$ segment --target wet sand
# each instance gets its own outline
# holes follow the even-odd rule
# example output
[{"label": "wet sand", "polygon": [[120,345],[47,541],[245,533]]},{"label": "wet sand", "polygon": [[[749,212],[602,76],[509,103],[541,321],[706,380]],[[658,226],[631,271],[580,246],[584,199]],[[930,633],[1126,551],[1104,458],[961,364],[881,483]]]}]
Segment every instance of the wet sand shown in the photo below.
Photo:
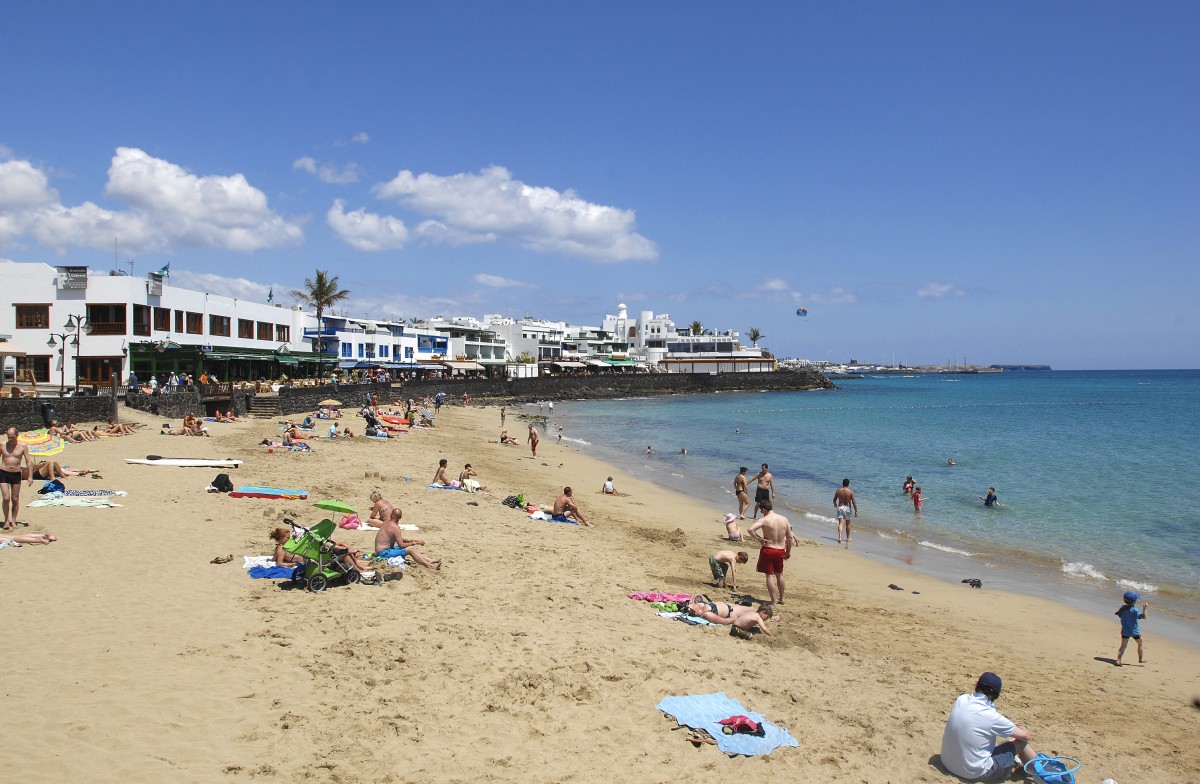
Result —
[{"label": "wet sand", "polygon": [[[1200,780],[1199,713],[1189,703],[1200,694],[1200,660],[1195,650],[1155,638],[1153,610],[1145,626],[1149,664],[1116,669],[1117,624],[1050,601],[952,584],[805,541],[787,563],[788,598],[769,637],[748,641],[658,618],[648,605],[625,598],[633,590],[661,590],[733,598],[710,584],[707,555],[722,545],[720,515],[712,506],[639,480],[544,436],[535,461],[526,446],[500,447],[498,408],[447,407],[433,430],[417,430],[390,440],[317,440],[315,454],[267,453],[255,443],[278,432],[273,420],[211,426],[213,439],[157,436],[154,419],[128,414],[149,426],[134,436],[67,448],[60,461],[102,469],[104,480],[69,479],[70,489],[115,488],[130,491],[119,509],[28,508],[29,531],[50,530],[59,543],[0,550],[0,588],[5,594],[2,688],[8,727],[0,764],[15,780],[56,781],[79,776],[96,781],[412,781],[661,782],[732,776],[742,781],[953,782],[934,762],[949,704],[986,669],[1006,680],[998,708],[1032,731],[1035,749],[1083,758],[1083,781],[1176,782]],[[270,553],[267,533],[286,514],[311,525],[322,516],[309,502],[227,498],[202,490],[220,469],[131,466],[122,459],[152,454],[242,458],[233,483],[307,488],[312,499],[337,498],[365,512],[374,487],[399,506],[446,568],[435,573],[414,565],[379,587],[337,585],[317,595],[245,576],[240,556]],[[761,758],[728,758],[709,745],[695,749],[653,706],[665,695],[724,692],[792,732],[802,745]],[[569,483],[594,529],[534,521],[498,502],[511,493],[547,503]],[[492,493],[474,495],[425,488],[442,456],[455,472],[470,461]],[[738,585],[756,600],[766,595],[752,552]],[[348,531],[340,538],[369,548],[373,533]],[[622,496],[598,493],[610,474]],[[210,559],[231,554],[234,562],[215,566]],[[525,432],[510,412],[509,431]]]}]

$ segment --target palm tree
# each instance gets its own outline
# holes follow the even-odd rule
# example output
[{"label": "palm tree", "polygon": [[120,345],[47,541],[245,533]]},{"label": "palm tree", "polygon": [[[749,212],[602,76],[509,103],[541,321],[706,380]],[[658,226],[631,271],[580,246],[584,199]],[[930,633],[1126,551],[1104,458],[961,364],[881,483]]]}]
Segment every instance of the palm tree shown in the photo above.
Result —
[{"label": "palm tree", "polygon": [[754,347],[757,347],[757,341],[764,336],[758,328],[753,326],[748,330],[747,337],[751,340]]},{"label": "palm tree", "polygon": [[326,310],[331,309],[333,305],[347,298],[351,292],[338,288],[338,276],[330,277],[326,271],[316,269],[314,279],[306,278],[304,282],[305,290],[293,290],[291,293],[293,297],[314,307],[318,322],[318,335],[316,343],[318,352],[323,353],[325,342],[323,334],[323,317]]},{"label": "palm tree", "polygon": [[696,320],[690,325],[691,333],[694,337],[703,334],[703,326],[700,321]]}]

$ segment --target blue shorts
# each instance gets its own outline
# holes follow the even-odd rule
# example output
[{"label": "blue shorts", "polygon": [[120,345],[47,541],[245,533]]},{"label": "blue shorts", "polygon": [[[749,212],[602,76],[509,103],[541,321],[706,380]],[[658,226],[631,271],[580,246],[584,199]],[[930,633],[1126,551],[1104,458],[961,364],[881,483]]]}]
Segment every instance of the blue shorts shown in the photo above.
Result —
[{"label": "blue shorts", "polygon": [[992,754],[992,759],[996,766],[991,775],[979,780],[985,782],[997,782],[1006,780],[1009,776],[1017,761],[1016,746],[1011,740],[995,747]]},{"label": "blue shorts", "polygon": [[394,557],[404,557],[407,551],[406,548],[394,547],[390,547],[375,554],[377,559],[385,560]]}]

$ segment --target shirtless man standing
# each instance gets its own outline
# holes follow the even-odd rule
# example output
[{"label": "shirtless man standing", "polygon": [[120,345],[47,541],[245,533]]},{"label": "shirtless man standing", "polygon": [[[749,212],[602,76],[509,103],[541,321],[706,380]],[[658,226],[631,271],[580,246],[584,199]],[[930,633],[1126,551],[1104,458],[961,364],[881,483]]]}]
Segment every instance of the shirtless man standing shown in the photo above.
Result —
[{"label": "shirtless man standing", "polygon": [[762,502],[765,500],[770,500],[774,498],[775,492],[773,481],[773,477],[769,472],[767,463],[763,463],[760,472],[751,480],[757,483],[755,498],[755,506],[752,519],[756,519],[760,510],[767,512],[772,507],[763,507]]},{"label": "shirtless man standing", "polygon": [[415,550],[416,546],[422,546],[426,543],[422,540],[406,540],[399,526],[399,522],[402,517],[402,511],[393,507],[387,519],[381,522],[374,543],[376,557],[386,559],[392,557],[411,557],[414,562],[433,570],[440,570],[441,564],[441,559],[433,559]]},{"label": "shirtless man standing", "polygon": [[[0,447],[0,492],[3,498],[3,530],[11,530],[16,526],[19,509],[20,483],[23,477],[27,477],[31,487],[33,483],[32,462],[28,445],[18,441],[19,430],[11,425],[6,432],[7,439]],[[26,467],[22,473],[22,460]]]},{"label": "shirtless man standing", "polygon": [[[766,585],[772,604],[784,604],[785,592],[785,585],[783,577],[784,561],[789,558],[793,542],[797,540],[786,517],[773,512],[773,506],[769,498],[759,502],[765,516],[753,523],[748,530],[749,535],[762,545],[757,565],[757,571],[766,575]],[[760,530],[766,535],[759,535]]]},{"label": "shirtless man standing", "polygon": [[747,467],[743,466],[735,477],[733,481],[736,496],[739,504],[738,515],[738,519],[745,519],[744,513],[745,509],[749,507],[750,503],[747,488]]},{"label": "shirtless man standing", "polygon": [[846,543],[850,544],[851,512],[857,518],[857,506],[853,491],[849,487],[850,481],[847,477],[842,480],[842,487],[837,490],[833,499],[836,514],[838,529],[838,543],[842,543],[842,534],[844,525]]},{"label": "shirtless man standing", "polygon": [[569,486],[564,488],[563,493],[557,498],[552,507],[552,514],[556,516],[567,517],[571,517],[584,526],[592,527],[582,515],[576,502],[573,497],[572,489]]},{"label": "shirtless man standing", "polygon": [[532,457],[536,459],[536,452],[539,440],[539,436],[533,423],[529,425],[527,440],[531,449]]}]

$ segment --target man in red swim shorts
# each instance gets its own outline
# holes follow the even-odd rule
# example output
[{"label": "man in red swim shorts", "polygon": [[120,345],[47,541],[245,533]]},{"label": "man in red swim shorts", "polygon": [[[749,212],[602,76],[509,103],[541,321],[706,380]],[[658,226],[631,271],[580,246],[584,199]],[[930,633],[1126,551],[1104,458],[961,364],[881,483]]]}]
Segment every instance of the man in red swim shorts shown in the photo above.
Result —
[{"label": "man in red swim shorts", "polygon": [[788,519],[774,512],[770,498],[761,501],[760,507],[765,514],[753,523],[748,530],[748,534],[762,545],[757,566],[757,571],[766,575],[766,584],[772,603],[784,605],[785,587],[783,576],[784,561],[789,558],[793,542],[797,540],[791,529]]}]

